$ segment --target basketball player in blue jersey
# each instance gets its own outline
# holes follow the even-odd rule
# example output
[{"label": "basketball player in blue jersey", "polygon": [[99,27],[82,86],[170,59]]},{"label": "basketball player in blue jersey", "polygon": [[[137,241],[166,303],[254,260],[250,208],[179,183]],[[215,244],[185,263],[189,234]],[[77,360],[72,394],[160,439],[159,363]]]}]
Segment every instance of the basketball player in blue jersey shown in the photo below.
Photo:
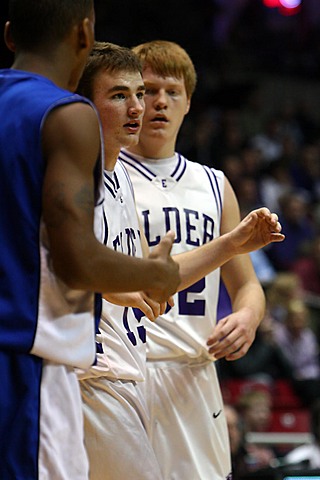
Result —
[{"label": "basketball player in blue jersey", "polygon": [[[89,370],[79,373],[85,421],[85,439],[90,461],[90,480],[122,480],[129,477],[134,480],[158,480],[162,476],[148,436],[149,415],[145,400],[144,383],[146,372],[146,337],[145,320],[142,316],[141,311],[152,321],[163,312],[165,305],[159,305],[142,292],[128,294],[104,295],[102,313],[97,337],[97,364]],[[145,88],[142,78],[140,61],[130,49],[103,42],[95,42],[80,82],[78,91],[93,101],[99,112],[102,123],[105,148],[105,168],[104,177],[105,191],[104,214],[104,244],[129,255],[143,256],[145,239],[138,222],[132,185],[124,165],[118,158],[121,147],[130,147],[137,144],[144,111],[144,96]],[[254,213],[233,232],[236,236],[233,241],[227,236],[214,240],[200,248],[179,256],[175,259],[184,272],[180,289],[191,284],[203,275],[203,263],[214,269],[233,255],[283,237],[275,232],[280,230],[276,217],[265,209],[258,212]],[[208,254],[213,259],[208,263]]]},{"label": "basketball player in blue jersey", "polygon": [[[231,361],[243,356],[252,344],[256,329],[263,316],[265,305],[264,294],[255,274],[248,254],[235,256],[222,266],[221,274],[232,300],[233,313],[216,324],[216,316],[220,271],[212,268],[212,256],[207,254],[201,274],[194,277],[194,283],[175,295],[175,304],[153,323],[147,324],[147,372],[146,390],[151,417],[150,428],[152,444],[165,480],[178,479],[225,480],[231,478],[231,465],[227,427],[223,409],[223,404],[214,360],[224,357]],[[134,186],[138,213],[150,248],[154,248],[169,229],[174,230],[176,235],[172,252],[178,259],[181,252],[200,251],[222,235],[232,231],[240,222],[239,208],[234,192],[223,172],[191,162],[175,151],[176,139],[184,117],[189,111],[191,99],[196,83],[196,74],[192,61],[184,50],[176,44],[168,41],[153,41],[133,48],[143,63],[143,77],[146,88],[145,100],[146,108],[139,143],[121,152],[120,158],[126,166]],[[181,279],[185,276],[184,266],[180,263]],[[222,249],[218,254],[222,260],[225,253]],[[189,263],[190,272],[194,267],[194,263]]]},{"label": "basketball player in blue jersey", "polygon": [[0,286],[0,376],[1,380],[0,405],[0,480],[72,479],[83,480],[88,479],[88,463],[83,441],[83,421],[80,391],[74,367],[87,368],[95,361],[95,318],[100,318],[94,307],[99,305],[99,296],[93,292],[145,290],[157,300],[165,300],[175,291],[179,281],[178,267],[169,255],[172,241],[169,235],[154,257],[144,260],[132,258],[104,247],[101,240],[103,193],[100,127],[95,110],[89,101],[70,92],[75,90],[94,40],[94,12],[92,0],[11,0],[9,4],[9,21],[5,28],[6,43],[15,53],[13,67],[0,71],[0,114],[1,118],[0,141],[0,223],[1,239],[0,262],[1,279]]}]

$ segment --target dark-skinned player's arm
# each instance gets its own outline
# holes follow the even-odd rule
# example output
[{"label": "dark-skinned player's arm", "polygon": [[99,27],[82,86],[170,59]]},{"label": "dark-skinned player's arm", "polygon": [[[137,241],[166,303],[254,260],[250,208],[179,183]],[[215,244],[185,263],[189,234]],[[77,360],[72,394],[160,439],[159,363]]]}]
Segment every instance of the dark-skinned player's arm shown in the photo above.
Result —
[{"label": "dark-skinned player's arm", "polygon": [[[102,296],[110,302],[119,305],[127,307],[132,307],[140,309],[147,318],[152,321],[155,321],[158,316],[164,313],[167,305],[167,302],[163,302],[161,303],[157,302],[148,296],[146,292],[142,291],[137,292],[115,293],[106,293]],[[144,258],[148,257],[150,253],[146,238],[140,224],[140,232],[141,246]],[[172,306],[174,305],[173,296],[168,299],[168,303]]]}]

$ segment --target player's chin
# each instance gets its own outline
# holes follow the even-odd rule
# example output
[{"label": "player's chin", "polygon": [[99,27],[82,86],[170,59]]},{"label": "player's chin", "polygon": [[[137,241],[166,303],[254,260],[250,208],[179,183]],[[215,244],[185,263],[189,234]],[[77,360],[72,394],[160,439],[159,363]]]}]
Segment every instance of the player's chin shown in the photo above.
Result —
[{"label": "player's chin", "polygon": [[139,133],[131,133],[126,135],[122,142],[122,147],[128,148],[134,146],[138,144],[139,140]]}]

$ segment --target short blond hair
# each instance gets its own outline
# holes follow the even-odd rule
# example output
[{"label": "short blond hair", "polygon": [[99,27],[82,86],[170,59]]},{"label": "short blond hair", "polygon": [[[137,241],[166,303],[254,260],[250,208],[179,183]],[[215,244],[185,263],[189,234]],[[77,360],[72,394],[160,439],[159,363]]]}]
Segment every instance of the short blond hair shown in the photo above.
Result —
[{"label": "short blond hair", "polygon": [[197,83],[197,76],[194,65],[189,55],[181,46],[174,42],[162,40],[156,40],[137,45],[131,49],[138,55],[142,63],[143,69],[149,67],[157,74],[163,77],[170,76],[180,79],[183,77],[188,100],[192,97]]}]

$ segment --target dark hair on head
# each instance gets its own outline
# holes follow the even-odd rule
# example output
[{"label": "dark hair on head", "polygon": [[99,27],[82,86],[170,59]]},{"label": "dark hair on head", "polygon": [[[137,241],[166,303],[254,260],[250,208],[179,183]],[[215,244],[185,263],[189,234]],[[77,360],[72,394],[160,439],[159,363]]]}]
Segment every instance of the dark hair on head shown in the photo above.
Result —
[{"label": "dark hair on head", "polygon": [[85,18],[90,16],[93,9],[93,0],[9,0],[9,19],[11,23],[11,32],[16,48],[22,50],[35,50],[52,45],[55,45],[64,39],[72,27]]},{"label": "dark hair on head", "polygon": [[110,43],[106,42],[98,42],[96,41],[89,56],[82,76],[79,83],[77,92],[82,95],[92,100],[93,100],[93,83],[96,76],[100,71],[115,72],[138,72],[142,74],[142,68],[140,60],[135,53],[133,53],[131,49]]}]

